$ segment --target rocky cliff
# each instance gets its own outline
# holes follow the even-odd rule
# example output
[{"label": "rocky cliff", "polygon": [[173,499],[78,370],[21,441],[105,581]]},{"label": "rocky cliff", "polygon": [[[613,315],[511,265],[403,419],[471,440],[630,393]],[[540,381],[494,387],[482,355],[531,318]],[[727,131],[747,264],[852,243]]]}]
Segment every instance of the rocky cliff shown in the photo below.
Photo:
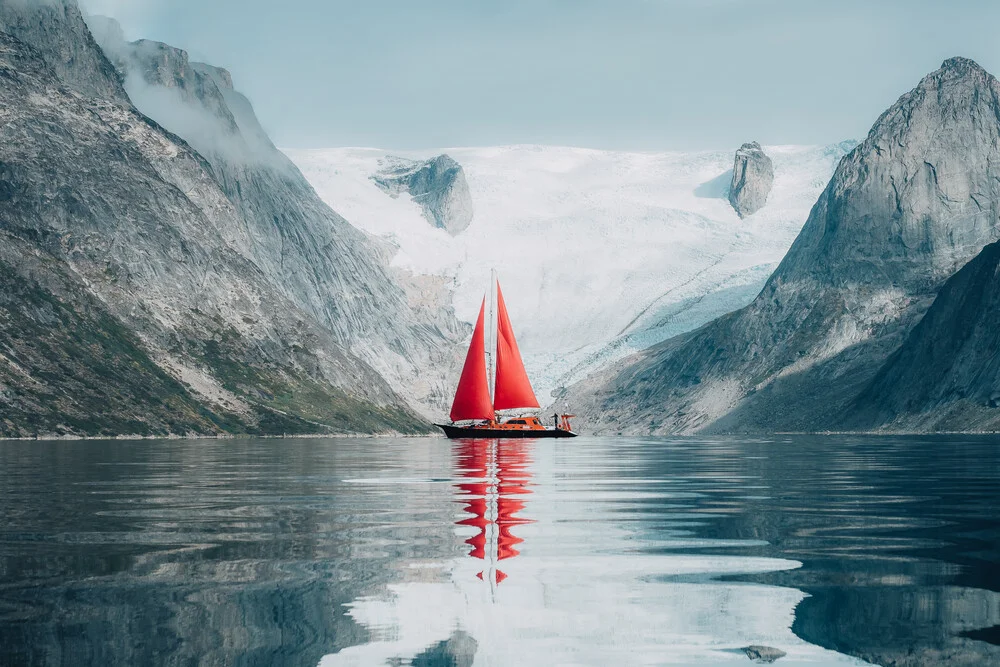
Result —
[{"label": "rocky cliff", "polygon": [[407,192],[421,207],[425,217],[432,225],[445,230],[454,237],[468,227],[473,217],[473,203],[464,172],[460,164],[446,154],[424,161],[414,161],[396,157],[388,158],[382,169],[371,177],[378,186],[392,196]]},{"label": "rocky cliff", "polygon": [[47,65],[60,83],[90,97],[122,97],[124,93],[121,83],[113,67],[98,49],[76,2],[72,0],[4,0],[0,5],[0,31],[36,48],[34,55]]},{"label": "rocky cliff", "polygon": [[849,423],[854,428],[920,430],[997,430],[1000,426],[1000,243],[993,243],[947,281],[930,308],[902,345],[888,360],[855,403],[855,411]]},{"label": "rocky cliff", "polygon": [[597,416],[597,430],[640,432],[754,432],[837,429],[843,427],[857,396],[923,315],[945,280],[1000,235],[1000,83],[972,61],[953,57],[880,116],[865,141],[843,159],[784,260],[751,305],[681,337],[672,339],[578,386],[570,395],[580,402],[577,410]]},{"label": "rocky cliff", "polygon": [[458,340],[465,334],[447,303],[444,285],[435,285],[388,269],[384,250],[323,203],[290,159],[276,149],[259,122],[248,99],[234,89],[230,74],[222,68],[191,61],[184,50],[147,40],[125,43],[117,26],[111,19],[96,17],[90,20],[103,48],[120,71],[129,95],[139,110],[190,143],[208,161],[212,174],[248,226],[252,259],[295,304],[312,315],[342,343],[372,366],[426,414],[441,410],[449,397],[451,377],[457,363]]},{"label": "rocky cliff", "polygon": [[736,152],[732,178],[729,191],[729,201],[740,218],[745,218],[763,208],[773,185],[774,175],[772,162],[758,142],[750,142],[742,145]]},{"label": "rocky cliff", "polygon": [[[309,245],[295,224],[272,218],[269,237],[257,218],[246,214],[247,204],[229,196],[221,170],[179,137],[136,110],[124,90],[121,76],[98,48],[72,0],[50,0],[44,3],[5,3],[0,6],[0,266],[13,288],[0,305],[4,317],[0,335],[1,435],[199,432],[282,432],[421,430],[427,428],[351,342],[352,323],[378,321],[385,297],[407,310],[406,293],[389,282],[388,298],[377,292],[383,284],[359,285],[372,271],[389,280],[374,249],[359,235],[327,233],[318,247]],[[410,340],[407,325],[380,323],[386,332]],[[305,246],[325,255],[325,263],[302,260]],[[425,338],[440,341],[441,332],[426,326]],[[283,279],[294,270],[308,274],[297,281]],[[322,303],[309,303],[307,284]],[[323,272],[334,263],[339,273]]]}]

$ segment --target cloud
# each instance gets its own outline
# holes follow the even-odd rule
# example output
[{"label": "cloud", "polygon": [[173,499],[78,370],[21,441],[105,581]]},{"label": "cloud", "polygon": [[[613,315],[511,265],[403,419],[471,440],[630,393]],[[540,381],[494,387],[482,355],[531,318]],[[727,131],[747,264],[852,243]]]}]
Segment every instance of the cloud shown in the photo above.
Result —
[{"label": "cloud", "polygon": [[146,33],[149,26],[153,24],[157,16],[163,8],[163,3],[158,0],[79,0],[80,5],[85,14],[92,15],[102,15],[114,18],[122,25],[126,35],[130,39],[135,39]]}]

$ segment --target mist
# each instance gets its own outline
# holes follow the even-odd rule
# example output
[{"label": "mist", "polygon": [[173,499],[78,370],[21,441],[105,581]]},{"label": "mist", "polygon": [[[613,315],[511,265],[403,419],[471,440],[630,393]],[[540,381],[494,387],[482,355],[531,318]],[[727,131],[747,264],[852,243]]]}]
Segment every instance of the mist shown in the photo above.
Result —
[{"label": "mist", "polygon": [[[126,40],[124,30],[115,19],[92,14],[85,17],[91,33],[106,55],[123,74],[126,93],[137,109],[166,129],[182,138],[203,156],[217,155],[234,164],[258,164],[265,162],[284,167],[287,162],[276,150],[257,121],[250,103],[221,78],[217,69],[209,65],[190,60],[187,54],[160,43],[141,40],[132,42]],[[184,69],[172,74],[186,78],[202,78],[211,82],[203,85],[210,99],[200,99],[187,90],[148,79],[144,67],[161,64],[167,58],[174,60],[172,66]]]}]

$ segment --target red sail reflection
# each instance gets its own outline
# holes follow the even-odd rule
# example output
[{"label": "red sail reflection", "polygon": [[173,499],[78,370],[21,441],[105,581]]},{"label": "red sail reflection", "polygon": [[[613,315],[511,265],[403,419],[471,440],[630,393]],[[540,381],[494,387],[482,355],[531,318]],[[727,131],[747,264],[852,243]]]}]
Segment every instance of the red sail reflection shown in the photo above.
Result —
[{"label": "red sail reflection", "polygon": [[489,562],[489,571],[478,573],[480,579],[491,578],[497,585],[508,576],[496,566],[500,561],[520,555],[516,547],[524,541],[511,532],[515,527],[533,521],[516,515],[525,508],[526,502],[521,498],[531,493],[529,465],[532,442],[528,440],[461,440],[456,443],[456,465],[460,476],[467,479],[455,485],[468,498],[462,499],[463,511],[472,516],[458,521],[456,525],[476,527],[479,532],[465,542],[472,547],[469,556]]}]

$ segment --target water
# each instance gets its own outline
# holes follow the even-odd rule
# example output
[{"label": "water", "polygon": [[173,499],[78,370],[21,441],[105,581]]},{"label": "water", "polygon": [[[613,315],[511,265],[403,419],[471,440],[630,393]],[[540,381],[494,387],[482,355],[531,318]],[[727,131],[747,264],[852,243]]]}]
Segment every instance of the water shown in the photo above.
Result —
[{"label": "water", "polygon": [[1000,665],[1000,438],[868,438],[827,436],[762,439],[578,439],[567,441],[448,442],[442,439],[355,439],[187,441],[0,442],[0,665],[511,665],[641,665],[709,663],[752,664],[741,648],[759,644],[786,652],[776,664]]}]

